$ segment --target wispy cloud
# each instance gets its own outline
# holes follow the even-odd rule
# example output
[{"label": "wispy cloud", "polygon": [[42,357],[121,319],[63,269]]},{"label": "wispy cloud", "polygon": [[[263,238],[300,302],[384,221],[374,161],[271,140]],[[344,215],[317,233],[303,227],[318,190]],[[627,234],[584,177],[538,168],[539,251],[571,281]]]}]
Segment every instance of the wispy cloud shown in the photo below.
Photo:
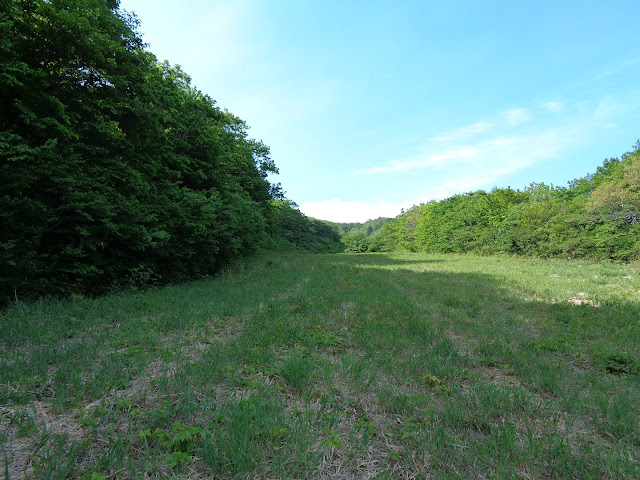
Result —
[{"label": "wispy cloud", "polygon": [[564,140],[555,131],[545,131],[538,133],[525,135],[497,137],[466,145],[453,147],[404,160],[391,162],[387,165],[374,167],[358,171],[357,174],[383,174],[429,168],[438,168],[450,170],[458,174],[462,172],[479,172],[494,171],[503,174],[510,173],[544,159],[551,158],[559,153],[564,145]]},{"label": "wispy cloud", "polygon": [[492,129],[493,125],[487,122],[479,122],[456,129],[435,137],[428,139],[435,142],[445,142],[456,141],[477,135],[487,133]]},{"label": "wispy cloud", "polygon": [[640,56],[635,56],[625,60],[612,64],[601,70],[595,75],[595,80],[600,80],[614,76],[624,73],[640,64]]},{"label": "wispy cloud", "polygon": [[515,108],[497,113],[493,118],[452,129],[430,139],[417,148],[420,153],[354,172],[358,175],[390,174],[428,169],[448,173],[457,178],[468,173],[470,178],[486,180],[474,182],[474,186],[496,181],[502,176],[513,173],[537,163],[558,157],[569,146],[582,138],[580,133],[591,129],[611,127],[611,121],[622,106],[607,97],[597,104],[578,108],[570,108],[563,102],[557,100],[539,104],[537,109]]},{"label": "wispy cloud", "polygon": [[478,146],[467,146],[465,147],[453,148],[438,152],[421,156],[411,159],[390,162],[388,165],[375,167],[358,171],[357,174],[380,174],[396,172],[400,172],[430,167],[435,167],[446,164],[449,165],[453,162],[472,158],[478,154]]},{"label": "wispy cloud", "polygon": [[[595,102],[571,103],[557,100],[539,104],[536,109],[517,108],[496,114],[494,118],[450,130],[425,142],[418,148],[421,153],[354,172],[358,175],[389,175],[397,173],[406,175],[394,177],[394,181],[407,183],[406,172],[413,172],[411,177],[422,177],[426,179],[421,190],[407,191],[410,201],[397,205],[404,207],[446,198],[456,194],[505,184],[523,170],[554,159],[561,160],[563,155],[590,135],[601,135],[606,129],[615,127],[615,121],[621,113],[637,104],[640,93],[621,97],[604,97]],[[479,133],[472,138],[471,134]],[[388,177],[387,182],[393,181]]]},{"label": "wispy cloud", "polygon": [[500,115],[506,122],[507,126],[513,127],[519,126],[531,120],[531,114],[527,109],[523,108],[516,108],[501,113]]},{"label": "wispy cloud", "polygon": [[545,110],[552,113],[558,113],[562,112],[564,108],[564,104],[562,102],[554,101],[550,101],[548,102],[547,102],[542,105]]},{"label": "wispy cloud", "polygon": [[[527,108],[515,108],[498,113],[495,118],[490,121],[480,121],[467,125],[449,130],[433,137],[429,138],[429,141],[441,143],[457,143],[466,142],[493,132],[499,132],[505,129],[512,129],[520,126],[532,120],[532,114]],[[549,102],[550,107],[561,105],[557,102],[552,106],[553,102]]]}]

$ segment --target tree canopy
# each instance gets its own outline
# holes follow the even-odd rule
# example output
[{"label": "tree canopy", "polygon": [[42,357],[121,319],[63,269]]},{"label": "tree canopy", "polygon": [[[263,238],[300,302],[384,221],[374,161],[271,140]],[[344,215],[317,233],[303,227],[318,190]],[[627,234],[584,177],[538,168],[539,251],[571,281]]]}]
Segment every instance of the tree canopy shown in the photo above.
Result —
[{"label": "tree canopy", "polygon": [[225,264],[262,246],[277,220],[278,207],[271,200],[280,197],[279,186],[270,184],[267,175],[278,173],[267,146],[248,137],[246,123],[226,110],[220,109],[212,98],[193,87],[189,76],[178,67],[159,61],[143,46],[135,17],[118,9],[118,1],[92,0],[0,0],[0,177],[0,265],[2,297],[76,293],[98,294],[116,286],[183,280],[213,273]]}]

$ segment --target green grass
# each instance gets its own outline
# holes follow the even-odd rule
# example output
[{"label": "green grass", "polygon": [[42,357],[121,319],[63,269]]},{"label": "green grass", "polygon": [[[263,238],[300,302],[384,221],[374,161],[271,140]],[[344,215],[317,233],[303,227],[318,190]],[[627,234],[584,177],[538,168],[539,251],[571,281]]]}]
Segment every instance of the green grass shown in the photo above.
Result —
[{"label": "green grass", "polygon": [[402,254],[335,255],[265,255],[239,265],[216,278],[139,293],[13,305],[1,314],[0,335],[0,463],[5,478],[82,478],[90,480],[128,478],[640,478],[640,272],[636,266],[473,256]]}]

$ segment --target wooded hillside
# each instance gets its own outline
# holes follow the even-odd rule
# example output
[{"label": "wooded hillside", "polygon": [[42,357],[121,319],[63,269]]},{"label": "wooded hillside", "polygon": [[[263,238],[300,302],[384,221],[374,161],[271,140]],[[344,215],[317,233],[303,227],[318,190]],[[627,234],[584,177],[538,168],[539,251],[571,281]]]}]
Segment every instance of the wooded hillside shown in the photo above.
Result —
[{"label": "wooded hillside", "polygon": [[414,207],[385,226],[381,235],[382,250],[405,250],[437,253],[458,252],[471,252],[483,254],[513,254],[545,257],[607,259],[629,261],[640,258],[640,142],[633,151],[618,158],[607,159],[595,173],[574,180],[566,187],[558,187],[541,183],[533,183],[523,190],[496,188],[489,192],[481,190],[453,196],[444,200],[431,202]]},{"label": "wooded hillside", "polygon": [[[143,46],[135,18],[118,9],[119,1],[89,0],[0,0],[0,222],[0,294],[3,299],[48,294],[101,293],[115,286],[135,286],[152,282],[178,281],[212,273],[230,261],[251,252],[286,231],[282,218],[294,215],[292,204],[273,204],[282,197],[279,186],[270,184],[266,176],[278,173],[267,146],[248,137],[247,126],[241,119],[217,106],[214,100],[191,85],[189,76],[178,67],[159,61]],[[302,216],[298,224],[308,227],[310,220]]]}]

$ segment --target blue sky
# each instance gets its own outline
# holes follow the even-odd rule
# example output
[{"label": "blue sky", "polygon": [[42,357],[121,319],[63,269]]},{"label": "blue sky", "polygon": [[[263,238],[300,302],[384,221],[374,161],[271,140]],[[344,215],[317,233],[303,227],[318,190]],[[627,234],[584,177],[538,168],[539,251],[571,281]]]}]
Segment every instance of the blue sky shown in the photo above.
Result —
[{"label": "blue sky", "polygon": [[604,159],[630,151],[640,137],[640,39],[637,32],[640,1],[467,0],[429,1],[181,0],[121,0],[121,8],[136,13],[141,22],[140,31],[156,57],[179,65],[192,77],[194,85],[250,125],[250,135],[267,143],[281,174],[274,178],[307,216],[336,221],[362,221],[380,216],[396,216],[402,208],[472,190],[511,186],[520,190],[532,182],[561,185],[595,171]]}]

